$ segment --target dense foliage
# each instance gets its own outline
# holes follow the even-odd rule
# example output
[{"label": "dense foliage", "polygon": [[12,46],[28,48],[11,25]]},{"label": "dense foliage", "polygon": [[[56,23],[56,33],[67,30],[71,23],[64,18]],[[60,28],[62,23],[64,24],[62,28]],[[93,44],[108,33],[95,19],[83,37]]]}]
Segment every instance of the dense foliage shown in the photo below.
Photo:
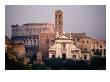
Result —
[{"label": "dense foliage", "polygon": [[45,59],[43,64],[38,64],[24,65],[23,63],[17,62],[14,61],[9,59],[7,54],[5,57],[5,69],[8,70],[31,70],[29,69],[34,70],[50,70],[48,69],[55,70],[106,70],[106,57],[95,56],[91,58],[91,61],[81,60],[76,60],[61,58],[57,58]]},{"label": "dense foliage", "polygon": [[64,69],[71,70],[105,70],[106,68],[106,58],[104,57],[94,57],[90,60],[92,61],[80,60],[76,60],[76,61],[71,59],[67,59],[65,60],[58,58],[47,59],[45,60],[45,64],[53,70],[59,70],[60,68],[60,70]]}]

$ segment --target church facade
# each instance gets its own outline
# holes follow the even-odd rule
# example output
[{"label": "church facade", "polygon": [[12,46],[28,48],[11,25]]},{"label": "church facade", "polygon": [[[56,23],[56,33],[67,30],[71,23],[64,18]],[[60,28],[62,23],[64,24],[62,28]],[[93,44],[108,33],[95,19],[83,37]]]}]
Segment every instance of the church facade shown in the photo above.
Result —
[{"label": "church facade", "polygon": [[75,59],[79,59],[81,56],[81,49],[78,48],[74,43],[73,38],[70,37],[72,36],[68,36],[63,33],[60,35],[56,35],[55,40],[55,44],[50,46],[49,51],[49,58],[54,57],[58,58],[58,57],[62,58],[62,57]]}]

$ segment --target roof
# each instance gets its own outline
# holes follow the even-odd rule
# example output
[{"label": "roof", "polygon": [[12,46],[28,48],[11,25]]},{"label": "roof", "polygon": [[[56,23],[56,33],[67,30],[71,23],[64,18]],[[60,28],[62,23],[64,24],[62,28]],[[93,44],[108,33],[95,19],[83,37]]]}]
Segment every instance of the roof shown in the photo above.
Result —
[{"label": "roof", "polygon": [[81,38],[92,39],[92,38],[86,35],[86,33],[66,33],[69,37],[70,35],[71,34],[71,37],[74,38]]},{"label": "roof", "polygon": [[62,33],[64,34],[58,35],[59,36],[54,39],[70,39],[68,40],[72,39],[74,38],[72,38],[66,34]]},{"label": "roof", "polygon": [[85,33],[66,33],[69,37],[70,35],[71,34],[71,37],[74,38],[80,38],[86,36],[86,34]]}]

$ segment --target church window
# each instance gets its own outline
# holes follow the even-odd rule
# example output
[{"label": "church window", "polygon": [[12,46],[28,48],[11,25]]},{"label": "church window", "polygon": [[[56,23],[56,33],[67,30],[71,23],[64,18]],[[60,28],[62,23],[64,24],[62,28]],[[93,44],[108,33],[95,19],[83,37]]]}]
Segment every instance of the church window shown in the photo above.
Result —
[{"label": "church window", "polygon": [[89,41],[86,42],[89,43]]}]

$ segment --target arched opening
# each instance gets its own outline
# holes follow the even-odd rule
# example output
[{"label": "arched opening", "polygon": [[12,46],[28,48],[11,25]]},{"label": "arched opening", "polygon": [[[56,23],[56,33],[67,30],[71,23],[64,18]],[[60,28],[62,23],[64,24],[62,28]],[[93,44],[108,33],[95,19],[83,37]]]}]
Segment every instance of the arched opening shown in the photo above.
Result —
[{"label": "arched opening", "polygon": [[84,60],[87,60],[87,55],[84,55]]},{"label": "arched opening", "polygon": [[95,53],[95,49],[93,47],[92,52],[94,55]]},{"label": "arched opening", "polygon": [[95,49],[93,47],[92,51],[95,52]]},{"label": "arched opening", "polygon": [[72,58],[74,60],[76,60],[76,55],[73,55]]},{"label": "arched opening", "polygon": [[52,55],[52,58],[55,58],[55,55]]},{"label": "arched opening", "polygon": [[102,55],[102,49],[100,49],[100,55]]},{"label": "arched opening", "polygon": [[63,60],[64,59],[66,59],[66,54],[64,52],[62,55]]},{"label": "arched opening", "polygon": [[98,48],[97,50],[96,50],[94,55],[100,55],[100,52]]}]

